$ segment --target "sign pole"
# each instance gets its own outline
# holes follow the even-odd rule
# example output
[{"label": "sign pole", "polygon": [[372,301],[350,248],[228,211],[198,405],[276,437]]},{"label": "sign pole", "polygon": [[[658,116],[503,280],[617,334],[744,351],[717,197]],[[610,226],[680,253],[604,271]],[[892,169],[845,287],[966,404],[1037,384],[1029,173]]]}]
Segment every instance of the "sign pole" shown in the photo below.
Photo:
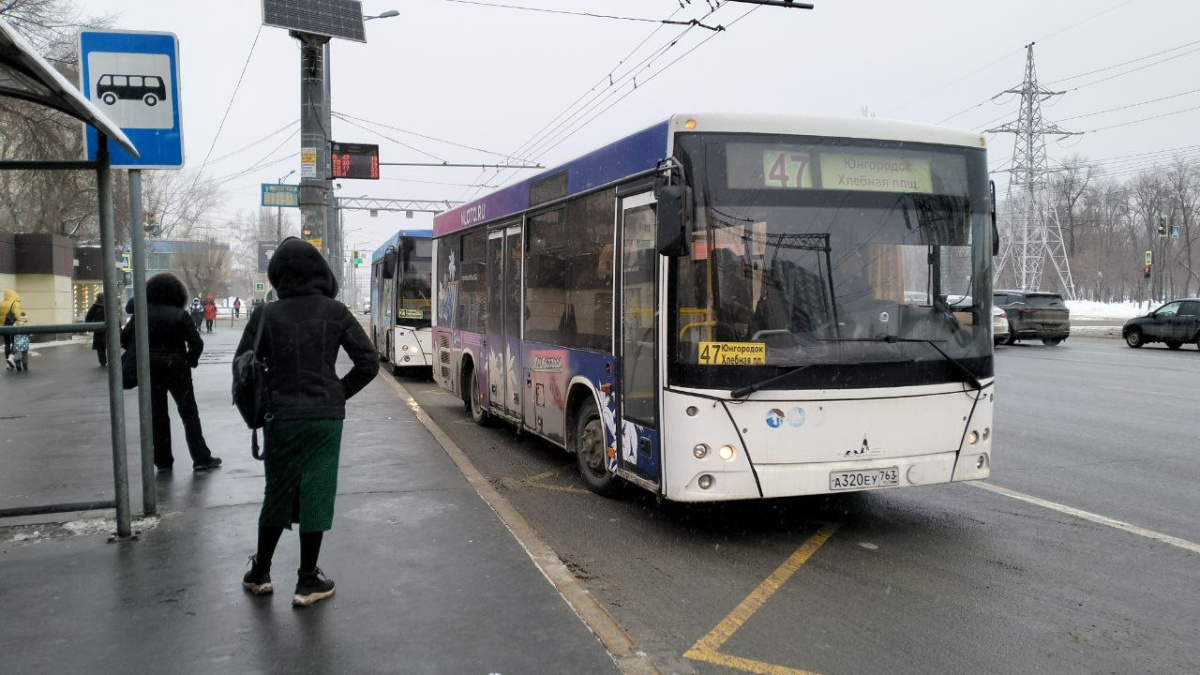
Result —
[{"label": "sign pole", "polygon": [[121,310],[115,263],[115,234],[112,191],[112,175],[107,135],[99,134],[96,148],[98,201],[100,209],[99,224],[103,260],[103,289],[105,293],[105,316],[108,366],[107,371],[110,402],[110,422],[117,528],[116,539],[128,539],[132,536],[128,479],[122,374],[120,364],[120,341],[119,314]]},{"label": "sign pole", "polygon": [[146,255],[141,170],[131,169],[129,173],[130,224],[132,250],[132,265],[134,304],[134,332],[138,382],[138,395],[143,513],[148,516],[156,514],[157,508],[155,470],[153,460],[153,423],[151,399],[151,373],[148,340],[148,311],[146,293]]}]

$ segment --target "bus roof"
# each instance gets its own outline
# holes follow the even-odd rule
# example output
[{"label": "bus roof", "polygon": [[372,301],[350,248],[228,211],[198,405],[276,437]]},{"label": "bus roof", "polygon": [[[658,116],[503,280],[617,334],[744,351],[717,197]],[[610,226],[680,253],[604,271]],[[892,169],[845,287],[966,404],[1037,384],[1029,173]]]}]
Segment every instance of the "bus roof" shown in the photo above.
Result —
[{"label": "bus roof", "polygon": [[388,248],[396,246],[401,237],[419,238],[428,239],[433,237],[433,230],[429,229],[403,229],[386,239],[372,254],[371,261],[372,265],[382,259]]},{"label": "bus roof", "polygon": [[[987,143],[982,136],[973,132],[927,124],[890,120],[822,116],[723,114],[674,115],[666,121],[621,139],[566,163],[435,216],[433,236],[443,236],[486,221],[494,221],[530,208],[530,188],[536,183],[564,172],[566,176],[566,196],[577,194],[633,174],[652,169],[667,155],[670,139],[676,132],[719,133],[755,133],[898,141],[983,148]],[[685,126],[689,121],[695,123],[691,130]]]}]

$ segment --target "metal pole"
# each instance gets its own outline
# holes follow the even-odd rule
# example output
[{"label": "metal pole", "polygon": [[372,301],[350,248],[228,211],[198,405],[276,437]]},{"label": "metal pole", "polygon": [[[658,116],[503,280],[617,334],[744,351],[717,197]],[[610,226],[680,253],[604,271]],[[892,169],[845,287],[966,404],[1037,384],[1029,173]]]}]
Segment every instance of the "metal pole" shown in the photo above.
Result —
[{"label": "metal pole", "polygon": [[153,439],[151,391],[151,373],[148,340],[148,313],[146,293],[146,267],[142,180],[141,170],[133,169],[129,171],[130,225],[132,252],[134,307],[134,317],[142,317],[134,322],[134,333],[138,380],[138,400],[143,511],[143,515],[155,515],[157,510],[155,471],[153,460]]},{"label": "metal pole", "polygon": [[[340,262],[343,254],[342,232],[340,225],[340,215],[337,209],[337,199],[332,188],[332,174],[328,182],[329,188],[326,193],[326,220],[328,236],[330,243],[328,247],[330,263],[340,290],[344,282],[343,268]],[[332,133],[331,64],[331,44],[327,41],[323,46],[323,70],[324,108],[322,112],[323,127],[327,134],[331,137]],[[331,138],[327,138],[327,149]],[[321,165],[323,170],[326,165]]]},{"label": "metal pole", "polygon": [[123,390],[120,363],[120,335],[119,318],[121,310],[116,272],[114,215],[112,193],[112,176],[107,136],[99,133],[97,157],[98,162],[97,175],[99,210],[99,224],[103,261],[103,288],[105,295],[105,319],[107,340],[108,378],[110,406],[110,418],[117,525],[117,537],[123,539],[132,535],[127,467]]},{"label": "metal pole", "polygon": [[[320,240],[322,252],[328,257],[330,243],[327,237],[327,196],[331,187],[328,173],[330,148],[323,109],[325,105],[323,53],[322,45],[330,38],[294,31],[293,35],[301,41],[301,143],[303,153],[310,153],[315,156],[315,165],[302,164],[302,172],[300,184],[300,199],[302,238],[309,240]],[[310,175],[304,175],[306,167],[310,167]]]}]

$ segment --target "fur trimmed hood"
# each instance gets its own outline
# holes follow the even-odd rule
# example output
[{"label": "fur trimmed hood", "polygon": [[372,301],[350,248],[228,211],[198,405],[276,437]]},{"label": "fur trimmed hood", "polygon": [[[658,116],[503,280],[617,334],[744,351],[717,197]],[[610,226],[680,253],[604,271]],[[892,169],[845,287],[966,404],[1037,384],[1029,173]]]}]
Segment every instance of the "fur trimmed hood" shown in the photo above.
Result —
[{"label": "fur trimmed hood", "polygon": [[338,290],[338,284],[328,263],[317,249],[307,242],[295,237],[289,237],[283,241],[270,260],[268,271],[268,278],[280,299],[299,296],[319,294],[331,299],[336,297]]}]

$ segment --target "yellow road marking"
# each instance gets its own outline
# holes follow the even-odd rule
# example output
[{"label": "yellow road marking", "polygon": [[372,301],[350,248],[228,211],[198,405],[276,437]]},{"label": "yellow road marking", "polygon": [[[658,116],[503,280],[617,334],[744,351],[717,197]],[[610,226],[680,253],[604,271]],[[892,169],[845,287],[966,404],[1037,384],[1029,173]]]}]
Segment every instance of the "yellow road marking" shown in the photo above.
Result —
[{"label": "yellow road marking", "polygon": [[693,660],[702,661],[762,675],[816,675],[811,672],[720,653],[720,649],[794,574],[838,528],[839,524],[826,524],[810,537],[786,560],[716,626],[685,653],[684,657]]},{"label": "yellow road marking", "polygon": [[1096,388],[1129,393],[1178,398],[1189,400],[1200,400],[1200,396],[1181,394],[1177,394],[1144,390],[1108,385],[1096,385]]}]

